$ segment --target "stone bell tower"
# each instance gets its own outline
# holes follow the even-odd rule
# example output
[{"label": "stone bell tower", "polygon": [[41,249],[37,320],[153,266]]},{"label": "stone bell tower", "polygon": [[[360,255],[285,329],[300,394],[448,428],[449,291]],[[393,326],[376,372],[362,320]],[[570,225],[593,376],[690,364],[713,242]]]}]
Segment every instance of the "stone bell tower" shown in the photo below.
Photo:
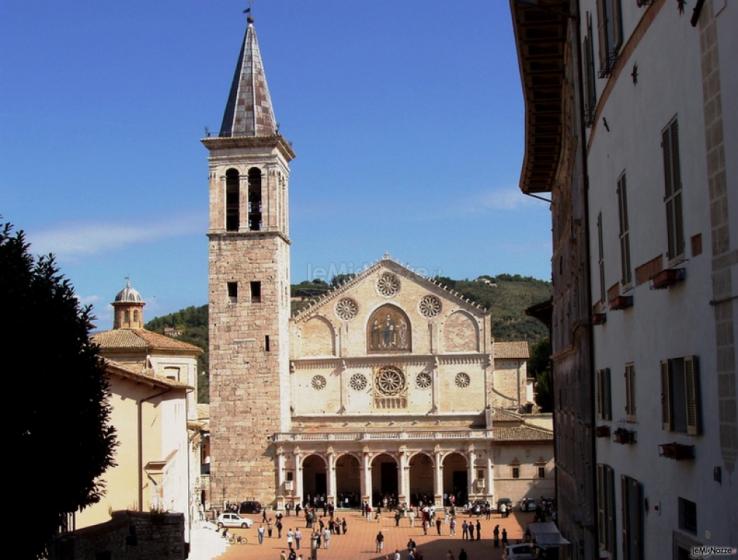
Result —
[{"label": "stone bell tower", "polygon": [[249,17],[219,134],[201,140],[209,152],[209,325],[212,502],[219,505],[223,500],[234,501],[256,499],[266,505],[274,502],[276,494],[276,465],[269,437],[275,432],[289,430],[289,355],[288,324],[290,312],[290,246],[288,222],[288,196],[289,162],[296,156],[289,144],[278,132],[253,20]]}]

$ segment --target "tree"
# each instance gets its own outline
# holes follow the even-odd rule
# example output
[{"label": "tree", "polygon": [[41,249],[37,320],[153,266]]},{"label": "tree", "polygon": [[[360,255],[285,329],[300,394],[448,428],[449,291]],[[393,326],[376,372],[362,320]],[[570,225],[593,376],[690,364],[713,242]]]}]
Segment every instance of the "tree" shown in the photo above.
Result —
[{"label": "tree", "polygon": [[333,277],[330,282],[331,288],[336,288],[344,283],[349,281],[356,277],[356,273],[341,273],[343,274],[338,274]]},{"label": "tree", "polygon": [[552,385],[551,350],[550,340],[547,338],[540,341],[534,345],[532,351],[528,366],[530,371],[535,375],[536,402],[543,412],[551,412],[553,409],[553,390]]},{"label": "tree", "polygon": [[92,318],[90,308],[80,306],[69,281],[61,275],[51,255],[35,259],[29,253],[23,232],[14,233],[11,224],[0,225],[0,308],[5,312],[0,327],[0,337],[4,350],[6,401],[12,402],[14,413],[6,415],[6,427],[11,439],[6,446],[6,461],[14,460],[6,505],[16,522],[13,526],[13,557],[24,559],[42,558],[50,541],[67,514],[99,501],[105,486],[99,477],[114,464],[113,455],[116,439],[114,428],[110,424],[109,390],[98,348],[89,339]]}]

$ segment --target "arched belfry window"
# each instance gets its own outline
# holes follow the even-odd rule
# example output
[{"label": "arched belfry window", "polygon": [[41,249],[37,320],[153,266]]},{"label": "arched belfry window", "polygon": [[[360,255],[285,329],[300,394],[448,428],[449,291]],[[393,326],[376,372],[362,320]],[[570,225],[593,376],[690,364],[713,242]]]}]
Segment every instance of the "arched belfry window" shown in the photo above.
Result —
[{"label": "arched belfry window", "polygon": [[405,352],[411,350],[411,326],[407,315],[397,306],[390,304],[385,304],[374,311],[370,317],[366,327],[367,343],[367,349],[371,352]]},{"label": "arched belfry window", "polygon": [[261,230],[262,220],[262,191],[261,187],[262,179],[261,171],[257,168],[251,168],[248,173],[248,201],[249,211],[248,215],[249,221],[249,230],[256,231]]},{"label": "arched belfry window", "polygon": [[231,168],[226,171],[226,231],[238,231],[240,218],[239,211],[239,172],[235,169]]}]

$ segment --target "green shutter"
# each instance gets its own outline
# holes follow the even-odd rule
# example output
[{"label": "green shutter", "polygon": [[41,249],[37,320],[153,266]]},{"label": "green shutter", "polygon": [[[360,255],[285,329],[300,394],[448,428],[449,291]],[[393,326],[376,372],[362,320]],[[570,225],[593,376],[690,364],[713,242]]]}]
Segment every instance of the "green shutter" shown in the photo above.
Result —
[{"label": "green shutter", "polygon": [[684,359],[685,369],[686,403],[687,433],[693,435],[701,434],[699,376],[698,358],[695,356],[691,356]]},{"label": "green shutter", "polygon": [[672,426],[672,417],[670,403],[669,369],[668,361],[660,361],[661,377],[661,393],[662,415],[662,428],[665,430],[671,430]]}]

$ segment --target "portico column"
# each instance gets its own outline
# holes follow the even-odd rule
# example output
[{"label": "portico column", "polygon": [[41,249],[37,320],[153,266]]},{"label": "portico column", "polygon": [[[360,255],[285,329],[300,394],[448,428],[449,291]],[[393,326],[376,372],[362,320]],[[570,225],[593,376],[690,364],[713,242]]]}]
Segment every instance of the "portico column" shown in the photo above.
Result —
[{"label": "portico column", "polygon": [[363,464],[362,467],[361,485],[362,495],[362,499],[367,501],[367,503],[371,504],[372,492],[371,462],[371,457],[369,452],[365,451],[362,457]]},{"label": "portico column", "polygon": [[434,456],[434,493],[435,503],[437,507],[443,507],[443,477],[442,456],[440,451],[435,451]]},{"label": "portico column", "polygon": [[431,374],[432,380],[431,386],[432,400],[432,405],[431,412],[438,412],[438,390],[439,386],[438,379],[438,373],[439,361],[438,357],[435,357]]},{"label": "portico column", "polygon": [[490,449],[487,460],[487,480],[486,491],[488,499],[492,502],[494,495],[494,468],[493,464],[492,453]]},{"label": "portico column", "polygon": [[336,462],[335,453],[331,450],[328,451],[328,476],[327,485],[328,501],[334,503],[332,504],[337,505],[336,475]]},{"label": "portico column", "polygon": [[303,499],[303,487],[302,464],[302,460],[300,451],[297,448],[294,453],[295,469],[295,499],[296,503],[302,503]]},{"label": "portico column", "polygon": [[276,455],[277,463],[277,473],[278,477],[277,484],[277,508],[281,510],[284,506],[284,499],[285,463],[285,457],[283,449],[279,448]]},{"label": "portico column", "polygon": [[408,454],[406,449],[402,449],[399,454],[398,473],[398,488],[399,490],[398,503],[404,502],[409,503],[408,497],[409,495],[409,469]]},{"label": "portico column", "polygon": [[473,446],[470,446],[468,452],[468,496],[471,500],[471,496],[476,493],[474,484],[476,471],[475,468],[476,454]]}]

